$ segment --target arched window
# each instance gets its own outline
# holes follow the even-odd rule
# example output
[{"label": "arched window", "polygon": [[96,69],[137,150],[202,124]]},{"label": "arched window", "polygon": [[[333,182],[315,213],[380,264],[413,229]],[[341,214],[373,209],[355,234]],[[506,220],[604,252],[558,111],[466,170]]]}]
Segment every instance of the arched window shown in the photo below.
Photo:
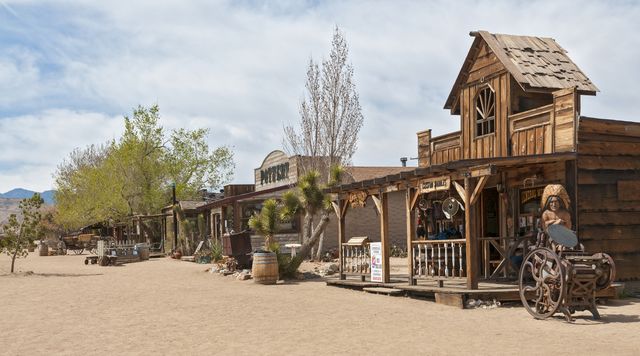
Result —
[{"label": "arched window", "polygon": [[476,137],[487,135],[495,132],[495,93],[490,87],[486,87],[477,94],[475,103],[476,111]]}]

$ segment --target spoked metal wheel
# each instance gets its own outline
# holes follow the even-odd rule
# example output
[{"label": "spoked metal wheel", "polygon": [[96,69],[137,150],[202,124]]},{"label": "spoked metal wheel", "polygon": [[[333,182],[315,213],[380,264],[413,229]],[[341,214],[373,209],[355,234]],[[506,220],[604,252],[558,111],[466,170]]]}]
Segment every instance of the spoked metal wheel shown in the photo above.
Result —
[{"label": "spoked metal wheel", "polygon": [[537,248],[525,256],[519,274],[519,287],[520,297],[523,305],[531,315],[537,319],[544,319],[554,314],[560,307],[566,295],[567,285],[565,280],[566,272],[559,256],[551,250],[547,248]]},{"label": "spoked metal wheel", "polygon": [[75,249],[73,250],[76,255],[81,255],[83,253],[84,249],[85,248],[80,248],[82,249]]},{"label": "spoked metal wheel", "polygon": [[615,280],[616,271],[614,262],[612,258],[608,254],[604,253],[599,253],[592,255],[595,259],[596,258],[602,259],[602,263],[599,265],[602,270],[602,274],[600,276],[596,281],[596,290],[601,290],[609,287],[611,283]]}]

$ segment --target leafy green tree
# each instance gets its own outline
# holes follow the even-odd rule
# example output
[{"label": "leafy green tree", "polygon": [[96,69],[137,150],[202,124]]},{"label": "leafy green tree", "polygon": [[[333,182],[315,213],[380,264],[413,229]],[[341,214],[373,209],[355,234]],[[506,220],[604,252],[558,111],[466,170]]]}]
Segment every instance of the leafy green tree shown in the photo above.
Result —
[{"label": "leafy green tree", "polygon": [[3,227],[3,231],[5,236],[2,240],[2,249],[7,255],[11,256],[11,273],[14,273],[15,262],[16,258],[28,256],[27,248],[32,245],[36,239],[40,238],[43,234],[40,225],[41,218],[40,209],[44,201],[37,192],[34,196],[28,199],[24,199],[20,202],[19,207],[23,219],[19,220],[16,214],[11,214],[8,221]]},{"label": "leafy green tree", "polygon": [[215,189],[231,179],[234,167],[232,150],[224,146],[211,150],[207,142],[209,129],[178,129],[167,133],[160,124],[160,115],[158,105],[147,108],[140,106],[134,110],[132,117],[124,116],[125,130],[122,137],[100,146],[90,146],[83,150],[75,150],[58,168],[56,175],[56,202],[59,209],[55,220],[70,230],[97,222],[113,221],[120,222],[132,215],[157,213],[171,199],[167,188],[171,182],[176,182],[176,192],[178,200],[193,199],[203,189]]}]

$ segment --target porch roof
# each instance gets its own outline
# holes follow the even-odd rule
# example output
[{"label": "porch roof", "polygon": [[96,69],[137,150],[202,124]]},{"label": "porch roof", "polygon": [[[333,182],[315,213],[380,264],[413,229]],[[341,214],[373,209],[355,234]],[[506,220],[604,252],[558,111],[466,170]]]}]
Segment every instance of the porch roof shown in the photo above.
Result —
[{"label": "porch roof", "polygon": [[493,170],[501,170],[520,167],[529,165],[563,161],[575,160],[577,155],[573,152],[559,153],[535,155],[510,157],[503,157],[476,159],[461,160],[449,162],[444,164],[421,168],[416,168],[412,170],[380,177],[342,185],[331,188],[325,189],[325,192],[332,193],[347,193],[357,191],[364,189],[383,188],[421,179],[434,177],[449,174],[456,174],[463,175],[471,171],[484,169]]}]

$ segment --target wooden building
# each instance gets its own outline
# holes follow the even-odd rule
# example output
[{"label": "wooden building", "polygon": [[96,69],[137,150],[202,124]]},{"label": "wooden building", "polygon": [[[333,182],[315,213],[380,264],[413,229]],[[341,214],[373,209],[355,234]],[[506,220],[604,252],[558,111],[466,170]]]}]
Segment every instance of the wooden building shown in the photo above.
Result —
[{"label": "wooden building", "polygon": [[[478,279],[507,278],[514,275],[513,260],[526,249],[526,242],[539,228],[541,193],[547,184],[564,184],[570,196],[573,227],[587,251],[609,253],[615,260],[619,280],[640,278],[640,123],[599,119],[581,116],[580,101],[582,95],[595,95],[598,89],[567,55],[566,51],[550,38],[493,34],[479,30],[471,33],[473,42],[444,106],[460,121],[460,131],[434,137],[429,130],[417,132],[419,167],[411,171],[343,185],[330,191],[335,194],[334,206],[338,219],[338,241],[341,247],[341,280],[353,274],[364,280],[370,272],[369,265],[357,259],[368,253],[365,248],[349,246],[345,219],[358,206],[352,202],[370,196],[376,203],[382,240],[383,282],[390,282],[389,251],[389,214],[387,204],[390,195],[401,191],[405,198],[405,235],[409,248],[407,268],[410,286],[424,280],[437,281],[440,287],[447,281],[465,281],[468,289],[478,289]],[[464,209],[448,219],[437,212],[448,198],[455,198]],[[417,214],[421,215],[431,238],[450,231],[447,239],[419,239],[416,235]]]},{"label": "wooden building", "polygon": [[[201,206],[196,210],[209,216],[211,236],[219,240],[223,234],[232,231],[236,232],[250,230],[248,223],[249,218],[260,211],[263,202],[270,198],[278,199],[287,191],[293,189],[297,186],[298,178],[303,174],[302,161],[310,158],[295,155],[289,156],[281,150],[274,150],[265,157],[259,167],[254,169],[254,184],[236,185],[225,186],[224,197]],[[351,225],[354,230],[366,233],[373,238],[379,238],[378,233],[376,212],[372,203],[367,207],[350,216]],[[346,167],[343,182],[351,182],[382,175],[386,175],[411,170],[406,167]],[[302,216],[289,222],[283,223],[279,232],[275,237],[275,241],[279,243],[283,252],[289,252],[285,245],[302,243]],[[324,250],[337,248],[337,231],[336,218],[331,220],[326,230]],[[404,218],[403,195],[399,193],[393,196],[392,211],[399,217]],[[391,242],[404,246],[406,240],[403,235],[405,222],[400,220],[390,228],[397,233],[398,239]],[[261,247],[264,241],[262,236],[253,233],[251,237],[253,249]]]}]

